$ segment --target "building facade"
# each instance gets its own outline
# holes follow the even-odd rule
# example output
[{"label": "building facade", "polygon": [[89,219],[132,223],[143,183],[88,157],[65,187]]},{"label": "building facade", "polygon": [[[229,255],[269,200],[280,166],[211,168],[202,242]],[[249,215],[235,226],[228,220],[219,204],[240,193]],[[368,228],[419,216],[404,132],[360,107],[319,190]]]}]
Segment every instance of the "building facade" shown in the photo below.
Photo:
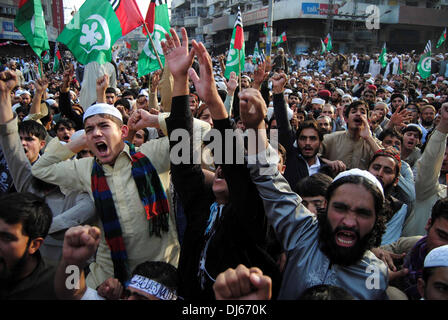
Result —
[{"label": "building facade", "polygon": [[[333,39],[334,52],[364,52],[379,51],[385,41],[389,51],[401,52],[414,50],[421,51],[429,38],[436,42],[444,28],[448,26],[448,0],[427,1],[417,0],[349,0],[345,1],[333,0],[273,0],[273,44],[282,32],[286,31],[288,42],[283,46],[292,54],[296,54],[320,50],[320,41],[330,32]],[[209,50],[216,54],[221,53],[228,49],[238,6],[241,8],[245,34],[247,52],[252,52],[256,42],[263,48],[267,39],[263,33],[263,25],[268,19],[268,0],[251,1],[247,0],[173,0],[171,25],[177,28],[185,26],[194,39],[203,41]]]},{"label": "building facade", "polygon": [[[0,54],[15,55],[32,54],[32,49],[28,46],[22,46],[27,43],[24,38],[14,25],[14,20],[18,10],[18,0],[0,0],[0,41],[3,45],[0,48]],[[50,43],[54,42],[64,27],[63,0],[42,0],[42,4],[46,25],[48,38]],[[11,44],[4,44],[8,42]]]}]

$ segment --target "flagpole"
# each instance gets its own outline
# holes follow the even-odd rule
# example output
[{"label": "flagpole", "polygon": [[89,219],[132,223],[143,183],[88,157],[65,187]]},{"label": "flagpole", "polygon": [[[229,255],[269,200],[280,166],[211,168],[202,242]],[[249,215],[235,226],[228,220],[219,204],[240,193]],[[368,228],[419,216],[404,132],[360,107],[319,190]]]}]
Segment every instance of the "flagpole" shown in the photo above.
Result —
[{"label": "flagpole", "polygon": [[238,75],[239,81],[239,89],[241,93],[241,67],[240,52],[242,50],[238,50],[238,59],[239,73],[239,77]]},{"label": "flagpole", "polygon": [[42,61],[43,60],[39,59],[40,69],[40,76],[42,80],[43,78],[43,68]]},{"label": "flagpole", "polygon": [[157,58],[160,67],[163,71],[163,66],[158,53],[153,41],[150,33],[147,27],[146,23],[145,22],[143,25],[146,31],[148,37],[151,43],[152,48],[153,48]]}]

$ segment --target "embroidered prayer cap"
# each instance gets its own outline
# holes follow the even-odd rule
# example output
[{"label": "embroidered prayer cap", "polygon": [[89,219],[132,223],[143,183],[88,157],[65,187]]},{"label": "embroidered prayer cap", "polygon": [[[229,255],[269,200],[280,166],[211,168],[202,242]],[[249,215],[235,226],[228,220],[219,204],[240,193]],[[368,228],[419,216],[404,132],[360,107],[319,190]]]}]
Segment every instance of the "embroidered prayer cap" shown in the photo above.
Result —
[{"label": "embroidered prayer cap", "polygon": [[109,105],[105,103],[99,103],[91,106],[90,106],[84,114],[83,119],[83,123],[88,118],[95,115],[100,114],[108,114],[117,118],[121,121],[123,121],[122,116],[119,110],[113,106]]},{"label": "embroidered prayer cap", "polygon": [[384,191],[382,186],[378,179],[372,174],[368,171],[355,168],[356,169],[351,169],[340,173],[334,178],[333,183],[339,179],[343,178],[344,177],[353,175],[354,176],[361,176],[372,182],[375,186],[376,185],[383,195],[384,197]]},{"label": "embroidered prayer cap", "polygon": [[428,253],[424,261],[424,268],[439,267],[448,267],[448,245],[445,245],[435,248]]}]

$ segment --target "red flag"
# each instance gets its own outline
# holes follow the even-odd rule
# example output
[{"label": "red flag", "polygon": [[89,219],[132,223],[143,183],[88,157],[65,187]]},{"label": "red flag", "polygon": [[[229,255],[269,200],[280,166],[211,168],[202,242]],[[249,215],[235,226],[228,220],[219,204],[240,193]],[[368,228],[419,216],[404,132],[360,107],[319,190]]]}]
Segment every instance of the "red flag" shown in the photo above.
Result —
[{"label": "red flag", "polygon": [[120,22],[121,27],[123,36],[135,29],[144,23],[144,21],[138,6],[134,0],[109,0]]},{"label": "red flag", "polygon": [[235,28],[236,32],[235,33],[234,48],[239,50],[243,50],[242,49],[244,42],[244,34],[242,20],[240,8],[238,6],[237,20],[236,18],[235,24]]},{"label": "red flag", "polygon": [[126,48],[131,49],[132,46],[131,45],[129,42],[126,42]]},{"label": "red flag", "polygon": [[[145,22],[149,32],[150,33],[152,34],[154,31],[155,16],[155,12],[156,0],[151,0],[150,4],[149,5],[145,20]],[[147,35],[145,27],[143,28],[143,34]]]},{"label": "red flag", "polygon": [[20,0],[20,2],[18,6],[20,8],[29,0]]}]

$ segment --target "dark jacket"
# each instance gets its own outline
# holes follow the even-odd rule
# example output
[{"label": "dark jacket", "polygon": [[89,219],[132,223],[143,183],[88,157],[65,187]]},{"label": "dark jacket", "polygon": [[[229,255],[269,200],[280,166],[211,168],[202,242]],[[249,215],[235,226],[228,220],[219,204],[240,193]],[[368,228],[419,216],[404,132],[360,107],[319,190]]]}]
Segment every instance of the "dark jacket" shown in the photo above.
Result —
[{"label": "dark jacket", "polygon": [[[250,268],[256,266],[272,278],[274,284],[280,280],[278,269],[274,260],[267,252],[266,248],[267,244],[268,225],[261,199],[255,186],[251,181],[249,171],[245,164],[228,165],[223,163],[222,169],[229,191],[229,202],[223,207],[220,219],[216,219],[214,227],[215,233],[210,238],[206,257],[205,266],[208,273],[213,279],[207,278],[202,290],[198,275],[200,256],[206,242],[205,231],[210,214],[210,206],[216,201],[210,186],[205,185],[204,176],[200,165],[190,164],[177,164],[171,163],[172,182],[181,199],[187,221],[187,225],[182,244],[178,269],[180,276],[179,295],[185,299],[202,299],[209,300],[214,299],[213,284],[219,274],[229,268],[236,268],[240,263]],[[171,114],[166,120],[169,135],[176,128],[187,129],[191,138],[193,122],[188,103],[188,96],[173,97]],[[222,132],[226,129],[232,129],[230,119],[214,120],[214,128]],[[170,149],[177,143],[170,141]],[[224,147],[221,159],[225,159]],[[190,144],[190,161],[192,153]]]},{"label": "dark jacket", "polygon": [[[297,183],[302,179],[309,176],[308,168],[306,162],[300,155],[298,148],[294,147],[294,143],[296,140],[296,135],[292,128],[287,116],[287,107],[285,103],[283,94],[274,94],[273,104],[275,117],[277,121],[279,143],[286,149],[286,163],[285,161],[286,168],[284,174],[283,174],[290,185],[291,189],[295,190]],[[321,167],[320,172],[323,167],[328,167],[322,161],[320,157]]]},{"label": "dark jacket", "polygon": [[35,254],[38,261],[36,268],[32,272],[32,273],[22,280],[11,282],[4,282],[0,281],[0,300],[58,300],[54,288],[54,281],[56,269],[56,265],[50,262],[44,260],[41,256],[39,250]]}]

